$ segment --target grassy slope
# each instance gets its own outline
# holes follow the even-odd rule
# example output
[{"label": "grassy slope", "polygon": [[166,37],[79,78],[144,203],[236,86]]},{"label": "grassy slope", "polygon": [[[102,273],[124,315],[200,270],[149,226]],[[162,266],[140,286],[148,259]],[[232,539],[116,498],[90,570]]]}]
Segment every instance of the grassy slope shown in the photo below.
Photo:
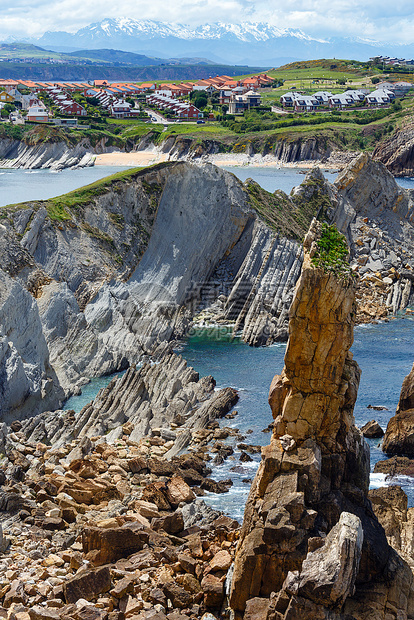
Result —
[{"label": "grassy slope", "polygon": [[246,182],[246,187],[251,199],[253,207],[264,221],[274,232],[295,240],[302,242],[314,217],[323,219],[327,209],[331,206],[330,199],[323,190],[323,182],[318,179],[306,179],[301,183],[306,189],[306,197],[299,195],[289,198],[283,191],[278,190],[270,194],[254,181]]}]

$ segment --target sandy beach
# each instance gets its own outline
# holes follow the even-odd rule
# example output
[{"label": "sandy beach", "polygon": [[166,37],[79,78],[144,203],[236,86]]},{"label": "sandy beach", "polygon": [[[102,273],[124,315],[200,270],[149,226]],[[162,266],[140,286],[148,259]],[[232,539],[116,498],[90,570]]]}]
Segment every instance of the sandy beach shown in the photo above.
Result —
[{"label": "sandy beach", "polygon": [[128,153],[120,152],[114,152],[97,155],[93,165],[116,166],[122,166],[141,167],[153,165],[161,162],[168,161],[169,157],[168,154],[148,151],[141,151],[137,152],[132,152]]},{"label": "sandy beach", "polygon": [[[347,162],[342,159],[349,160],[349,156],[344,158],[345,153],[332,154],[331,158],[322,162],[319,160],[310,160],[295,162],[282,162],[271,155],[262,156],[258,154],[252,156],[245,154],[238,154],[231,153],[227,154],[217,154],[191,160],[192,162],[201,164],[209,162],[220,167],[235,167],[239,166],[246,167],[305,168],[311,169],[318,166],[328,170],[334,170],[342,168]],[[108,153],[97,155],[94,162],[94,165],[143,167],[153,165],[165,161],[169,161],[170,157],[168,154],[154,151],[139,151],[130,153],[118,152]]]}]

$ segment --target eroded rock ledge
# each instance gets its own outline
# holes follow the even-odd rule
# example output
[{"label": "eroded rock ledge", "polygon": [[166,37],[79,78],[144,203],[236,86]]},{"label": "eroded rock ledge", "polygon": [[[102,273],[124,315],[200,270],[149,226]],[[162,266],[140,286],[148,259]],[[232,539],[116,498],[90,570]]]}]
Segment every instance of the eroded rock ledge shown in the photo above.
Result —
[{"label": "eroded rock ledge", "polygon": [[321,230],[315,222],[306,240],[304,265],[290,313],[288,345],[282,375],[274,377],[268,399],[275,421],[271,444],[262,450],[262,461],[250,491],[236,557],[229,605],[238,614],[250,619],[260,608],[260,618],[283,620],[305,618],[358,619],[375,618],[410,618],[414,607],[413,576],[409,567],[389,544],[368,498],[369,468],[369,451],[361,434],[354,425],[353,408],[356,400],[360,371],[349,350],[352,343],[355,312],[355,281],[342,269],[331,268],[330,259],[320,262]]},{"label": "eroded rock ledge", "polygon": [[180,356],[174,353],[166,353],[158,360],[144,363],[142,367],[131,366],[123,376],[114,378],[107,387],[101,389],[94,400],[77,413],[72,410],[64,411],[46,412],[22,421],[20,430],[27,442],[40,442],[59,447],[75,439],[105,436],[106,441],[113,444],[124,435],[123,425],[128,424],[131,430],[129,436],[130,440],[137,442],[146,437],[150,436],[155,429],[171,442],[166,458],[171,458],[189,445],[197,432],[228,413],[238,400],[237,391],[230,387],[215,391],[215,380],[210,376],[200,378],[197,372]]}]

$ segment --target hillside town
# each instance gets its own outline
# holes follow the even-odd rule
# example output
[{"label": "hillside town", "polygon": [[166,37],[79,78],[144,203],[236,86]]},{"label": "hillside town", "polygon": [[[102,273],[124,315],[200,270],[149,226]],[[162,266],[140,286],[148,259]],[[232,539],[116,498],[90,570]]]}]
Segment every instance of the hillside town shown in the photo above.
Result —
[{"label": "hillside town", "polygon": [[[124,118],[139,117],[141,113],[140,102],[147,106],[154,107],[178,119],[203,119],[204,113],[188,100],[193,92],[204,91],[210,95],[217,93],[219,104],[228,104],[229,112],[233,114],[261,104],[261,98],[256,89],[273,84],[273,78],[264,74],[237,80],[225,75],[198,81],[175,84],[149,82],[138,84],[121,82],[111,83],[105,80],[96,80],[92,83],[84,82],[36,82],[28,80],[14,80],[0,79],[0,111],[11,105],[18,110],[10,118],[40,123],[54,122],[56,116],[79,118],[88,116],[87,107],[79,101],[80,97],[100,108],[113,118]],[[3,118],[10,116],[2,113]]]},{"label": "hillside town", "polygon": [[[149,121],[151,117],[150,109],[159,113],[159,119],[185,120],[205,122],[201,119],[215,120],[216,116],[213,112],[205,112],[202,106],[197,107],[197,95],[203,94],[214,102],[222,114],[241,115],[246,111],[263,106],[263,97],[260,91],[264,89],[268,91],[274,86],[274,78],[264,73],[239,79],[223,75],[201,80],[176,83],[161,83],[151,82],[137,83],[96,80],[92,82],[38,82],[27,80],[0,79],[0,112],[2,120],[18,123],[46,123],[78,127],[78,120],[83,118],[82,127],[88,121],[93,107],[94,117],[98,114],[117,119],[134,118]],[[276,106],[266,108],[274,112],[310,112],[333,109],[356,109],[388,106],[398,97],[404,97],[413,87],[412,83],[402,81],[394,83],[384,82],[376,84],[374,90],[368,88],[348,89],[341,93],[322,90],[310,94],[294,89],[281,95],[280,100],[281,109]]]},{"label": "hillside town", "polygon": [[334,94],[327,91],[320,91],[316,92],[311,95],[305,95],[299,92],[293,91],[287,93],[281,96],[280,100],[283,107],[288,109],[292,109],[297,112],[310,111],[315,111],[322,107],[335,108],[339,109],[352,108],[358,105],[363,105],[368,107],[389,105],[396,97],[403,97],[413,88],[413,84],[401,81],[396,83],[386,82],[377,83],[375,90],[371,91],[368,89],[349,89],[342,93],[338,93]]}]

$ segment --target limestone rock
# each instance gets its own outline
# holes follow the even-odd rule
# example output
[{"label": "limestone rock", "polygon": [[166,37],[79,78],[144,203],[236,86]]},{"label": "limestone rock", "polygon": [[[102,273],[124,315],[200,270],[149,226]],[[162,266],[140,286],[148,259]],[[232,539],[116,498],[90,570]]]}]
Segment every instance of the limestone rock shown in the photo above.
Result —
[{"label": "limestone rock", "polygon": [[414,409],[414,364],[413,367],[408,375],[404,378],[400,395],[399,402],[397,406],[397,413],[408,410]]},{"label": "limestone rock", "polygon": [[[22,431],[28,440],[43,441],[58,446],[78,436],[86,438],[105,433],[107,442],[116,441],[122,433],[122,425],[127,422],[131,423],[130,440],[137,441],[150,433],[151,428],[158,428],[178,422],[185,426],[203,426],[210,420],[227,412],[238,397],[236,390],[213,392],[215,383],[212,377],[200,378],[181,356],[167,352],[158,363],[147,363],[138,369],[130,367],[123,376],[112,380],[107,387],[100,390],[94,401],[85,406],[78,414],[68,412],[44,414],[24,421]],[[131,459],[130,467],[134,467],[137,472],[148,467],[146,462]],[[178,436],[176,442],[182,450],[191,440],[191,434],[186,443]],[[171,455],[176,453],[171,449]]]},{"label": "limestone rock", "polygon": [[43,332],[36,303],[32,297],[23,287],[0,270],[0,373],[2,388],[0,398],[0,408],[2,415],[2,421],[10,422],[17,417],[22,417],[30,413],[37,413],[51,407],[57,407],[64,394],[58,380],[49,363],[49,352]]},{"label": "limestone rock", "polygon": [[401,411],[391,418],[388,423],[382,446],[383,451],[389,455],[402,455],[413,457],[414,455],[414,409],[407,409],[409,410]]},{"label": "limestone rock", "polygon": [[383,163],[394,176],[412,176],[414,172],[411,153],[414,142],[414,127],[412,122],[408,122],[396,130],[391,137],[381,141],[374,150],[373,154],[373,158]]},{"label": "limestone rock", "polygon": [[89,554],[94,565],[98,566],[114,562],[122,557],[126,557],[142,549],[149,539],[149,534],[142,525],[136,523],[134,526],[127,524],[121,527],[104,529],[98,528],[85,528],[82,532],[82,543],[84,552]]},{"label": "limestone rock", "polygon": [[405,378],[403,382],[400,397],[395,416],[390,419],[388,423],[382,447],[383,450],[386,454],[413,457],[414,455],[414,365],[410,372]]},{"label": "limestone rock", "polygon": [[361,521],[357,516],[346,512],[342,512],[339,521],[328,534],[322,547],[308,554],[303,563],[299,574],[293,578],[288,574],[284,587],[289,593],[301,596],[309,599],[320,605],[330,608],[334,608],[342,605],[348,596],[353,593],[353,589],[358,572],[362,549],[363,533]]}]

